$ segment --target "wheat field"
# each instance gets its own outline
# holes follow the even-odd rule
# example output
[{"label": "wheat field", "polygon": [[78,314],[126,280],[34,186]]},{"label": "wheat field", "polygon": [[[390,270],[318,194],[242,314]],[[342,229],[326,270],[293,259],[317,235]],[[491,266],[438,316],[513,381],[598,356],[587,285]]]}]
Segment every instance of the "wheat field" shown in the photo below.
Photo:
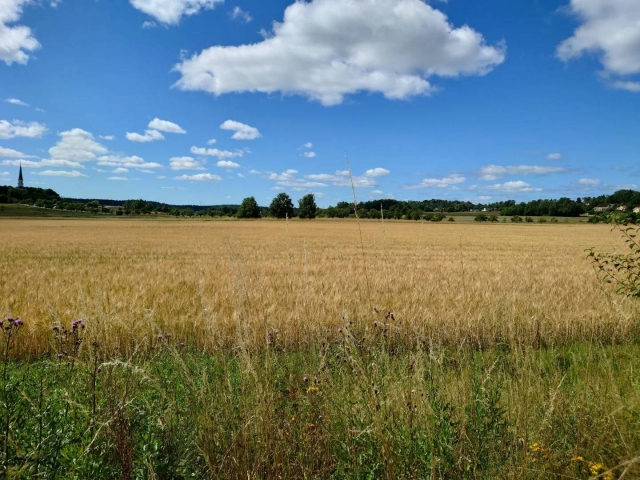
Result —
[{"label": "wheat field", "polygon": [[18,355],[38,355],[49,348],[51,328],[81,317],[89,327],[88,334],[102,344],[129,350],[152,344],[159,334],[171,333],[176,340],[207,351],[235,347],[262,348],[276,335],[282,345],[297,345],[336,337],[343,326],[400,331],[418,340],[452,345],[503,342],[558,344],[581,339],[597,339],[607,342],[625,340],[637,327],[638,307],[600,283],[583,250],[592,246],[605,251],[622,250],[620,239],[606,225],[477,225],[356,221],[268,221],[244,222],[100,220],[6,220],[2,222],[3,241],[0,247],[0,313],[23,318],[28,339],[20,345]]}]

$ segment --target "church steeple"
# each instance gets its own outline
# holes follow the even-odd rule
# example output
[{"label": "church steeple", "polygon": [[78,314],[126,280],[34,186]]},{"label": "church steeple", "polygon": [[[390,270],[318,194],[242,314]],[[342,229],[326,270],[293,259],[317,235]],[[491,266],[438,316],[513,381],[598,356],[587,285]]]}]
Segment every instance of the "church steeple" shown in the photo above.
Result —
[{"label": "church steeple", "polygon": [[24,188],[24,183],[22,169],[21,164],[20,163],[19,175],[18,184],[18,188]]}]

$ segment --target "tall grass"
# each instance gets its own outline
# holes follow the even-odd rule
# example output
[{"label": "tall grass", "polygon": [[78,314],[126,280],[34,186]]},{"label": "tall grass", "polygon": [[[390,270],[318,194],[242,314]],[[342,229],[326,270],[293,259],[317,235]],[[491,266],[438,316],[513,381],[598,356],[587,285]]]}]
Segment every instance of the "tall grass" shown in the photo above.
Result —
[{"label": "tall grass", "polygon": [[609,251],[617,247],[606,227],[571,225],[424,225],[399,222],[361,223],[358,232],[350,222],[174,222],[4,221],[6,241],[0,247],[0,311],[25,320],[6,344],[0,422],[0,469],[9,478],[587,478],[640,477],[640,397],[637,304],[600,285],[582,251],[590,246]]}]

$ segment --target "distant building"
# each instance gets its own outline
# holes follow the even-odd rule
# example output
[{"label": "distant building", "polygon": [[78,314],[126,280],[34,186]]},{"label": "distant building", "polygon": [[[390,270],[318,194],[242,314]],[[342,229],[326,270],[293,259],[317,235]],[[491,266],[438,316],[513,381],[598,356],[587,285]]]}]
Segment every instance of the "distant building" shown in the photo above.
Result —
[{"label": "distant building", "polygon": [[640,207],[636,207],[633,209],[633,213],[640,213]]},{"label": "distant building", "polygon": [[623,212],[627,210],[627,206],[624,205],[617,207],[616,211],[621,211]]},{"label": "distant building", "polygon": [[20,165],[18,183],[18,188],[24,188],[24,184],[23,175],[21,164]]}]

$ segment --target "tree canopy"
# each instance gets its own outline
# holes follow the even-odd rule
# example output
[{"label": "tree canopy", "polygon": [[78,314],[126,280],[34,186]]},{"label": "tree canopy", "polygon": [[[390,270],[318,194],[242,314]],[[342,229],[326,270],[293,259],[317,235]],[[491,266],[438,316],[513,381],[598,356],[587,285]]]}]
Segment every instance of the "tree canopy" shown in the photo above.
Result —
[{"label": "tree canopy", "polygon": [[294,208],[293,203],[291,199],[288,194],[282,192],[277,195],[273,200],[270,205],[269,210],[270,215],[276,218],[281,218],[292,217],[294,212]]},{"label": "tree canopy", "polygon": [[261,218],[259,207],[254,197],[252,196],[244,199],[241,204],[236,215],[238,219],[239,218],[247,219],[248,218]]},{"label": "tree canopy", "polygon": [[299,201],[299,217],[302,219],[315,219],[317,212],[317,207],[314,194],[310,193],[302,197]]}]

